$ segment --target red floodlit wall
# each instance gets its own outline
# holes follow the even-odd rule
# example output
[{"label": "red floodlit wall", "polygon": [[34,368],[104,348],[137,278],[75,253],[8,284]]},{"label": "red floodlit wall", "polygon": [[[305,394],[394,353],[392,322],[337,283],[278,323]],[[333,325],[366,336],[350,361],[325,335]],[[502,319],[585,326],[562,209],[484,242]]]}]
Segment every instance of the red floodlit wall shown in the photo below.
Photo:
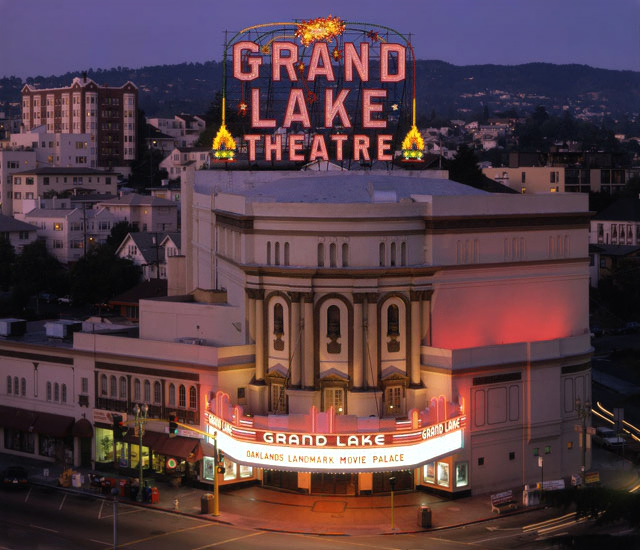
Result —
[{"label": "red floodlit wall", "polygon": [[549,340],[583,334],[588,328],[588,280],[586,276],[569,275],[552,278],[548,276],[532,277],[520,279],[466,282],[462,284],[444,284],[437,286],[432,299],[432,347],[448,349],[460,349],[521,342],[531,342]]}]

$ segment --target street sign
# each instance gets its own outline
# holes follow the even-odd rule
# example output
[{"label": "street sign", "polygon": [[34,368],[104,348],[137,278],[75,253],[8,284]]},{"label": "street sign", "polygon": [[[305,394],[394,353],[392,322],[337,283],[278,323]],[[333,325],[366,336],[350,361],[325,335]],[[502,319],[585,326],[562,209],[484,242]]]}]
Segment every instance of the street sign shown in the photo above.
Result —
[{"label": "street sign", "polygon": [[588,426],[586,429],[586,433],[590,435],[595,435],[596,433],[596,429],[597,428]]}]

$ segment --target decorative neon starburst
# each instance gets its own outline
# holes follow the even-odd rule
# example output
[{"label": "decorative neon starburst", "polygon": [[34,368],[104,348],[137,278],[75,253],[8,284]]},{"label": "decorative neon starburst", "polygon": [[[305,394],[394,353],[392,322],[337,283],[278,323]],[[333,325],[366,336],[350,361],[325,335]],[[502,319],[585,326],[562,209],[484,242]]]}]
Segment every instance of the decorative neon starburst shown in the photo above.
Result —
[{"label": "decorative neon starburst", "polygon": [[304,20],[298,24],[294,35],[299,38],[301,43],[306,46],[318,41],[331,42],[337,37],[344,33],[346,26],[342,19],[330,15],[325,18],[318,18],[306,21]]},{"label": "decorative neon starburst", "polygon": [[402,142],[402,149],[404,160],[422,160],[423,157],[424,141],[415,124],[414,124]]},{"label": "decorative neon starburst", "polygon": [[235,141],[230,133],[227,129],[225,124],[223,123],[217,133],[213,141],[212,148],[214,152],[214,156],[217,160],[232,161],[234,160],[236,147]]}]

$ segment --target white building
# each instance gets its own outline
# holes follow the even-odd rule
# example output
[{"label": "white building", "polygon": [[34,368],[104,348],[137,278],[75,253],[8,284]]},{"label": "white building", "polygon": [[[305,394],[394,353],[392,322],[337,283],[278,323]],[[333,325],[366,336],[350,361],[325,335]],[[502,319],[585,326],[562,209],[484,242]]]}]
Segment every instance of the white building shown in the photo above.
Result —
[{"label": "white building", "polygon": [[17,149],[33,149],[36,153],[36,160],[39,167],[55,166],[60,167],[97,168],[97,157],[95,137],[88,133],[80,133],[68,134],[47,132],[45,125],[41,125],[27,132],[10,135],[10,147]]},{"label": "white building", "polygon": [[128,221],[137,231],[150,232],[171,232],[178,231],[177,204],[170,200],[149,196],[130,193],[108,200],[99,202],[95,208],[104,208],[120,221]]},{"label": "white building", "polygon": [[148,118],[147,123],[154,127],[160,132],[174,138],[174,146],[184,148],[192,147],[199,137],[201,132],[206,128],[206,122],[201,116],[184,115],[177,115],[172,118]]}]

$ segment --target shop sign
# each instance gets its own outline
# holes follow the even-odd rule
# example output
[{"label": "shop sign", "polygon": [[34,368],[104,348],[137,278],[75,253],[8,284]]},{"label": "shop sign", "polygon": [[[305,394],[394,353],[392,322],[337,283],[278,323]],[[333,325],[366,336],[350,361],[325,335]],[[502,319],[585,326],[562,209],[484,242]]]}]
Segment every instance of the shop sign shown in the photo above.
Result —
[{"label": "shop sign", "polygon": [[369,472],[415,468],[438,457],[457,451],[463,447],[465,418],[461,416],[429,426],[416,429],[374,433],[343,434],[327,433],[300,433],[252,429],[247,426],[236,426],[211,413],[207,413],[209,429],[216,434],[218,447],[236,462],[256,467],[313,472],[334,471]]}]

